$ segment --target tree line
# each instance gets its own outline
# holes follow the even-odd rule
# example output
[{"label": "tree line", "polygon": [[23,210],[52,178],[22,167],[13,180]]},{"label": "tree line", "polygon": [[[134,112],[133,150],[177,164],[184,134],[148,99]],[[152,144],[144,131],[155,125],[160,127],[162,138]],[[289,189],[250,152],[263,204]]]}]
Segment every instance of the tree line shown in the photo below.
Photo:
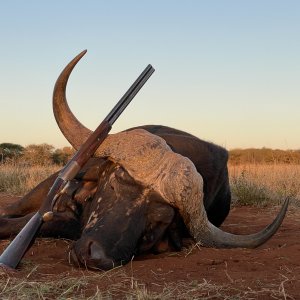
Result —
[{"label": "tree line", "polygon": [[300,164],[300,150],[284,150],[265,148],[258,149],[254,148],[250,148],[248,149],[234,149],[229,151],[229,162],[232,164],[257,163],[255,164]]},{"label": "tree line", "polygon": [[10,163],[12,162],[21,163],[28,166],[35,165],[48,165],[50,164],[65,165],[74,153],[74,149],[70,147],[64,147],[59,149],[55,149],[55,147],[46,143],[42,144],[32,144],[25,147],[18,144],[8,143],[2,143],[0,146],[0,163]]},{"label": "tree line", "polygon": [[[65,165],[67,162],[75,152],[72,147],[65,147],[58,149],[51,145],[47,144],[32,144],[25,147],[17,144],[9,143],[2,143],[0,146],[0,163],[13,162],[17,162],[26,165],[47,165],[52,164],[61,165]],[[284,150],[265,148],[258,149],[254,148],[250,148],[248,149],[234,149],[229,151],[229,162],[232,164],[256,163],[258,164],[263,163],[272,164],[270,163],[287,164],[300,164],[300,150]]]}]

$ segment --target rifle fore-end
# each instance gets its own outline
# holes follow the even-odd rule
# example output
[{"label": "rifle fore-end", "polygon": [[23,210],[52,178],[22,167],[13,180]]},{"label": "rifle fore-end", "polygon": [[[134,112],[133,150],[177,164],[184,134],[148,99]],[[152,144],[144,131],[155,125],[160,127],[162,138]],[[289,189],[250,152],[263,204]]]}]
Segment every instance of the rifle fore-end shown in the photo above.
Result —
[{"label": "rifle fore-end", "polygon": [[72,160],[76,161],[76,162],[78,166],[80,170],[85,164],[94,154],[98,148],[108,135],[110,130],[111,130],[112,126],[110,123],[104,120],[96,129],[94,132],[92,132],[85,142],[82,145],[74,156]]}]

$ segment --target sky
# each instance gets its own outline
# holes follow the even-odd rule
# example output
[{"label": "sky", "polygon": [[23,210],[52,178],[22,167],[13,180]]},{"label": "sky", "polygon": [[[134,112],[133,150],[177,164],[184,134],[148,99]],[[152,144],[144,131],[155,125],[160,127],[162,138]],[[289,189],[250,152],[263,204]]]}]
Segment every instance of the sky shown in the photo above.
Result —
[{"label": "sky", "polygon": [[96,128],[146,66],[151,63],[156,71],[114,125],[113,133],[135,126],[149,124],[162,124],[180,129],[230,149],[237,148],[261,148],[300,149],[300,123],[299,119],[300,103],[300,1],[242,1],[238,0],[182,1],[157,0],[145,1],[100,1],[55,0],[49,1],[1,1],[0,14],[0,35],[1,39],[0,56],[0,143],[7,142],[24,145],[47,143],[58,148],[69,145],[57,127],[52,110],[52,91],[57,77],[68,62],[84,49],[89,50],[72,72],[67,89],[67,96],[70,108],[81,122],[92,130]]}]

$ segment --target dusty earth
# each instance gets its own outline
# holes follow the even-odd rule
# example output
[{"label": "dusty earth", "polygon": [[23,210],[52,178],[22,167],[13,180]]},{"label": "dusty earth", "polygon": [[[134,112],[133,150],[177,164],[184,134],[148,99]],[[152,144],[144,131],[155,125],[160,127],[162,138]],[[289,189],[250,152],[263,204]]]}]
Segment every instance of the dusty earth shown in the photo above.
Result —
[{"label": "dusty earth", "polygon": [[[276,235],[264,245],[256,249],[211,249],[203,248],[187,240],[186,247],[183,251],[156,255],[148,255],[133,258],[132,262],[122,267],[106,272],[96,272],[83,269],[78,269],[69,264],[68,251],[71,240],[37,239],[34,245],[26,255],[16,272],[0,271],[1,286],[6,283],[4,287],[0,286],[0,298],[3,299],[1,289],[6,290],[9,282],[25,282],[54,285],[67,284],[59,294],[45,294],[40,298],[62,298],[123,299],[260,299],[300,299],[300,210],[295,208],[290,208],[282,226]],[[233,233],[252,233],[261,229],[272,220],[279,208],[234,207],[222,228]],[[10,196],[0,194],[0,206],[12,200]],[[6,247],[9,241],[0,241],[0,252]]]}]

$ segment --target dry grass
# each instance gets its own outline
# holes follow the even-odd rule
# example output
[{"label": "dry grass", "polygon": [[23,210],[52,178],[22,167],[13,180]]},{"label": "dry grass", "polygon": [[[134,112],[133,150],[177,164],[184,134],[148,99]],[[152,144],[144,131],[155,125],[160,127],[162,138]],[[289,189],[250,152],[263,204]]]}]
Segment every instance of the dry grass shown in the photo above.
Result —
[{"label": "dry grass", "polygon": [[[290,197],[292,206],[300,207],[300,165],[282,164],[241,164],[239,165],[229,165],[230,184],[233,196],[233,203],[237,205],[250,205],[263,206],[280,204],[286,197]],[[59,169],[57,165],[41,166],[36,166],[26,167],[15,164],[0,164],[0,192],[4,192],[15,195],[23,195],[34,187],[40,182]]]},{"label": "dry grass", "polygon": [[280,204],[288,196],[291,200],[291,205],[293,206],[300,207],[300,165],[280,164],[244,164],[242,165],[233,165],[229,166],[230,181],[233,197],[234,204],[241,205],[252,205],[263,206]]},{"label": "dry grass", "polygon": [[50,175],[57,171],[59,167],[55,165],[43,166],[35,165],[37,166],[21,166],[17,164],[5,164],[7,163],[1,164],[0,162],[0,192],[4,192],[15,195],[23,195],[35,187],[39,183]]},{"label": "dry grass", "polygon": [[[216,284],[205,279],[194,281],[160,282],[160,284],[148,282],[142,282],[136,278],[133,270],[129,274],[122,268],[103,273],[83,272],[81,276],[77,274],[45,275],[34,278],[35,266],[30,264],[26,266],[28,274],[19,278],[0,271],[0,299],[129,299],[147,300],[154,299],[272,299],[295,299],[288,295],[285,289],[286,278],[278,279],[276,285],[274,282],[260,286],[250,289],[244,282],[232,280],[225,284]],[[261,206],[278,204],[287,196],[291,197],[293,206],[300,207],[300,165],[268,165],[247,164],[241,165],[229,166],[230,180],[234,202],[238,205],[256,205]],[[49,175],[56,171],[58,167],[34,167],[28,168],[5,165],[0,165],[0,191],[16,194],[23,194]],[[101,285],[104,281],[112,283],[106,286]],[[193,246],[192,250],[187,249],[186,256],[197,246]]]},{"label": "dry grass", "polygon": [[[284,287],[285,282],[290,279],[284,278],[276,284],[265,284],[261,287],[254,289],[248,287],[240,280],[233,281],[228,284],[218,284],[210,282],[204,278],[200,281],[196,280],[188,281],[181,280],[176,282],[161,282],[160,284],[148,282],[144,283],[134,277],[134,273],[130,276],[122,269],[118,269],[110,271],[98,273],[90,272],[82,272],[82,276],[73,276],[69,274],[63,274],[56,276],[45,275],[44,278],[34,280],[30,278],[34,270],[29,271],[28,275],[21,279],[9,275],[0,271],[0,299],[88,299],[92,300],[101,299],[154,300],[181,299],[259,299],[263,297],[279,299],[293,299],[293,297],[289,297]],[[102,281],[111,281],[111,283],[105,287],[101,286]]]}]

